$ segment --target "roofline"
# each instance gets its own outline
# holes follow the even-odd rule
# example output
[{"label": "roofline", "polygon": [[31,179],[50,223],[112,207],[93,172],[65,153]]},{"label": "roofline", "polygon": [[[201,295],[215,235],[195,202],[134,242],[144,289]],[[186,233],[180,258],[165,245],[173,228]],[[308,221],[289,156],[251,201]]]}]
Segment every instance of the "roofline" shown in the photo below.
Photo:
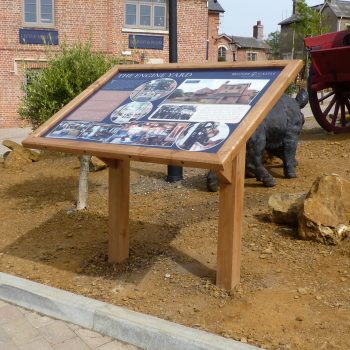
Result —
[{"label": "roofline", "polygon": [[222,13],[226,12],[223,8],[218,1],[213,1],[216,2],[219,4],[218,5],[221,9],[222,10],[215,9],[217,10],[210,9],[209,6],[209,1],[207,0],[208,12],[217,13]]},{"label": "roofline", "polygon": [[229,40],[232,41],[232,37],[231,37],[228,35],[224,33],[223,33],[219,35],[218,38],[225,37]]},{"label": "roofline", "polygon": [[225,10],[219,11],[221,10],[212,10],[208,9],[208,12],[217,13],[222,13],[227,12]]},{"label": "roofline", "polygon": [[[333,13],[337,18],[338,19],[346,18],[350,18],[350,16],[346,16],[340,15],[340,16],[336,14],[332,7],[333,6],[329,6],[332,4],[330,4],[326,2],[325,2],[320,10],[321,13],[326,6],[327,4],[328,6]],[[341,2],[347,2],[348,4],[348,1],[343,1],[341,0]]]}]

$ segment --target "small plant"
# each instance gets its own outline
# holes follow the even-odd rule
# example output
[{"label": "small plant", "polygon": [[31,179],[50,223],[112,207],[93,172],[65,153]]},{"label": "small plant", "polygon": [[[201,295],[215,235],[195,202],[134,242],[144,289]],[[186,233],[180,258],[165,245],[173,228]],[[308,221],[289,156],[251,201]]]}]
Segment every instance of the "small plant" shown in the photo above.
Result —
[{"label": "small plant", "polygon": [[291,83],[285,91],[285,93],[291,96],[295,93],[296,93],[297,89],[297,85],[294,81],[293,83]]},{"label": "small plant", "polygon": [[24,94],[18,111],[21,117],[27,120],[35,128],[39,126],[84,90],[101,76],[114,65],[121,61],[101,53],[96,53],[92,51],[91,42],[84,44],[79,42],[70,47],[63,43],[58,53],[48,52],[50,58],[47,66],[40,73],[28,70],[27,75],[27,80],[31,83],[23,85]]}]

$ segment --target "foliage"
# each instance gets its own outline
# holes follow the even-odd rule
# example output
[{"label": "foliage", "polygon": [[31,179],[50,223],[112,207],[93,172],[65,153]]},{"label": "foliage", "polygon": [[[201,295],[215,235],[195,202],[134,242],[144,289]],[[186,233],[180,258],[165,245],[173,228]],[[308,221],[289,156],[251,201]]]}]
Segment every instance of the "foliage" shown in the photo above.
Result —
[{"label": "foliage", "polygon": [[320,35],[324,33],[329,31],[329,28],[323,15],[318,11],[310,7],[306,4],[305,0],[299,0],[296,4],[296,10],[298,21],[292,24],[292,27],[295,31],[297,36],[302,39],[306,37]]},{"label": "foliage", "polygon": [[43,123],[101,76],[119,60],[109,57],[101,53],[96,53],[92,52],[91,42],[84,44],[79,42],[70,47],[63,43],[58,53],[48,52],[49,58],[48,65],[40,72],[28,70],[27,74],[27,78],[30,82],[23,86],[24,94],[18,111],[21,116],[26,119],[36,128]]},{"label": "foliage", "polygon": [[292,83],[291,83],[285,91],[285,94],[287,94],[291,96],[295,93],[296,93],[297,89],[297,86],[295,82],[294,82]]},{"label": "foliage", "polygon": [[280,31],[274,31],[276,32],[271,32],[268,36],[266,42],[271,48],[272,58],[279,58],[280,54]]}]

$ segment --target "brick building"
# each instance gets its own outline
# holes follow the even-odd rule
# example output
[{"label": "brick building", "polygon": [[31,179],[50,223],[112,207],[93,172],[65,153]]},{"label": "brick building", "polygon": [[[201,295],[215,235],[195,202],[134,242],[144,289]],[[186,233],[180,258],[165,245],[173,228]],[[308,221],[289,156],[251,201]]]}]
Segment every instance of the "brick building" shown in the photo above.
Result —
[{"label": "brick building", "polygon": [[217,46],[218,50],[217,55],[219,61],[249,61],[264,60],[269,59],[271,50],[270,46],[263,40],[263,26],[260,21],[257,21],[257,24],[253,26],[253,36],[251,37],[231,36],[226,34],[222,34],[218,37],[217,42]]},{"label": "brick building", "polygon": [[[1,0],[0,8],[0,128],[20,126],[24,124],[18,117],[17,110],[22,92],[21,86],[25,83],[25,74],[27,69],[39,69],[45,66],[47,59],[47,45],[54,49],[58,48],[60,43],[64,42],[69,46],[79,40],[83,42],[91,39],[95,51],[146,63],[164,63],[168,61],[169,54],[168,21],[168,0],[8,0]],[[219,17],[224,11],[216,0],[177,0],[178,28],[178,62],[194,62],[217,61],[217,52],[216,39],[218,35]]]}]

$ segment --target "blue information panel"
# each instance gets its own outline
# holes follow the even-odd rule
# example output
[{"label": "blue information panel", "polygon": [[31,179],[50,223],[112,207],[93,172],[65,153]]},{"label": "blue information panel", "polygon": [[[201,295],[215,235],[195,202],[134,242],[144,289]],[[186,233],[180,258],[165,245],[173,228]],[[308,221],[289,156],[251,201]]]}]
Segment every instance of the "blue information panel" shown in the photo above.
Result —
[{"label": "blue information panel", "polygon": [[150,71],[119,72],[91,96],[71,112],[42,136],[51,138],[112,144],[201,152],[216,153],[241,122],[256,103],[281,72],[282,68],[264,68],[251,70],[243,69],[195,70],[171,71],[167,70],[154,72]]}]

